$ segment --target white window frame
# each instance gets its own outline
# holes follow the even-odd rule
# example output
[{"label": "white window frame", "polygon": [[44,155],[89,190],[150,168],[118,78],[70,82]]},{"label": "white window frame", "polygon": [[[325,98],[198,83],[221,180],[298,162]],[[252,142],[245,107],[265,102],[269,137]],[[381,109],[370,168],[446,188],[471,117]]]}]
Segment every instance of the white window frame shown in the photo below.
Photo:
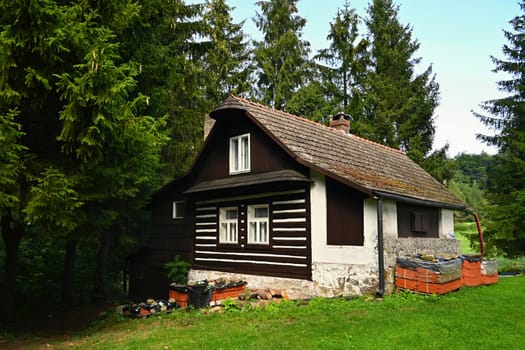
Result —
[{"label": "white window frame", "polygon": [[[238,207],[224,207],[219,209],[219,243],[224,244],[237,244],[239,235],[239,225],[238,221],[239,215],[239,211]],[[226,213],[231,210],[235,210],[237,213],[237,217],[234,219],[230,219],[226,217]]]},{"label": "white window frame", "polygon": [[[229,138],[229,174],[235,174],[242,173],[250,171],[251,162],[250,155],[250,134],[245,134]],[[247,147],[243,147],[244,144]]]},{"label": "white window frame", "polygon": [[175,219],[183,219],[184,217],[184,201],[173,201],[172,212],[172,218]]},{"label": "white window frame", "polygon": [[[259,204],[257,205],[248,205],[248,244],[269,245],[269,237],[270,233],[269,220],[269,204]],[[265,208],[267,212],[267,217],[255,217],[255,210],[259,208]],[[265,231],[261,230],[265,227]]]}]

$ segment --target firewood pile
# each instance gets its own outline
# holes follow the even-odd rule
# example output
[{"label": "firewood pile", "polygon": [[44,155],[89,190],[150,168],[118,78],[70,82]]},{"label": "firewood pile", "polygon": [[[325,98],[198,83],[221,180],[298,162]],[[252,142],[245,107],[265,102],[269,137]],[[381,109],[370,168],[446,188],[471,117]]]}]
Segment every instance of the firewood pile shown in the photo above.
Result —
[{"label": "firewood pile", "polygon": [[238,295],[238,300],[269,300],[284,299],[288,299],[288,297],[285,290],[275,289],[248,289],[243,293]]}]

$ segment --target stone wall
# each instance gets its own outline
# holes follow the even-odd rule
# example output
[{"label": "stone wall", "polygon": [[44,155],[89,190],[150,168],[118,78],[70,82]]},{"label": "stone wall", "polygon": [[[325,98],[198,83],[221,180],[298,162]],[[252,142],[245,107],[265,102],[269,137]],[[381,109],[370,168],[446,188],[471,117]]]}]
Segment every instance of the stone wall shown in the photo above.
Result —
[{"label": "stone wall", "polygon": [[391,292],[394,284],[394,273],[396,261],[396,257],[418,254],[446,255],[457,256],[461,254],[460,242],[456,239],[442,238],[395,238],[385,237],[384,241],[385,263],[385,279],[387,292]]},{"label": "stone wall", "polygon": [[355,295],[371,294],[376,292],[378,288],[378,280],[377,261],[369,264],[346,264],[324,263],[315,263],[312,265],[314,285],[314,291],[317,296],[327,297],[331,297]]},{"label": "stone wall", "polygon": [[327,263],[314,263],[312,266],[312,273],[313,281],[298,279],[231,273],[207,270],[190,270],[189,279],[197,281],[206,279],[210,280],[223,279],[236,281],[241,280],[248,282],[247,288],[258,289],[270,288],[286,290],[288,296],[292,299],[306,299],[314,297],[332,297],[356,295],[369,294],[375,293],[378,287],[377,270],[376,264],[366,265],[337,264]]}]

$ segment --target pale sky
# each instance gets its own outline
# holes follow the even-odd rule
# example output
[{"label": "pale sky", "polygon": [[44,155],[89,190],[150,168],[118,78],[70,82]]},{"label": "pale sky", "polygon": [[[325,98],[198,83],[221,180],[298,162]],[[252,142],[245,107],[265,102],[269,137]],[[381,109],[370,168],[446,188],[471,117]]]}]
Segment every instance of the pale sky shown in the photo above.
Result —
[{"label": "pale sky", "polygon": [[[436,79],[440,86],[440,105],[435,111],[436,133],[433,147],[438,148],[448,142],[450,146],[449,153],[452,157],[461,152],[476,154],[481,152],[496,153],[495,149],[487,146],[476,139],[475,133],[490,133],[470,111],[474,110],[480,112],[479,104],[484,101],[502,96],[495,83],[506,78],[503,74],[492,73],[494,66],[490,57],[505,58],[502,54],[502,46],[507,43],[502,29],[512,30],[509,21],[520,14],[518,0],[394,0],[400,7],[398,17],[403,25],[410,24],[412,28],[412,39],[420,41],[420,48],[415,55],[423,59],[419,67],[421,71],[432,63]],[[345,0],[298,0],[298,15],[308,20],[303,32],[303,39],[310,42],[313,53],[328,46],[327,36],[330,22],[334,19],[337,9],[344,6]],[[232,16],[235,23],[245,20],[244,33],[253,39],[260,39],[261,35],[253,23],[253,18],[260,9],[254,0],[226,0],[229,6],[235,7]],[[365,17],[369,0],[350,0],[350,7],[355,8],[361,17]]]}]

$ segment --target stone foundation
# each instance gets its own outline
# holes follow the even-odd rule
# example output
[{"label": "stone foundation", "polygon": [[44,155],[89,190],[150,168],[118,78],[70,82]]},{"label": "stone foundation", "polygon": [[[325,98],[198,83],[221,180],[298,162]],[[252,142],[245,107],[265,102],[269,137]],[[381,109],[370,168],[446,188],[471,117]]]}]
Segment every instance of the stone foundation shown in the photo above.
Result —
[{"label": "stone foundation", "polygon": [[286,290],[287,294],[290,299],[306,299],[316,297],[333,297],[368,294],[377,292],[377,272],[374,265],[351,265],[324,263],[314,263],[312,266],[313,271],[312,273],[313,281],[297,279],[232,273],[217,271],[192,269],[189,273],[189,279],[197,281],[206,279],[209,280],[224,279],[237,281],[242,280],[248,282],[247,288],[260,289],[269,288]]},{"label": "stone foundation", "polygon": [[314,286],[314,290],[317,296],[330,297],[369,294],[377,292],[378,281],[376,264],[364,265],[334,264],[336,263],[312,263]]},{"label": "stone foundation", "polygon": [[[223,272],[207,270],[189,270],[189,280],[215,280],[221,278],[229,280],[242,280],[248,282],[247,288],[260,289],[264,288],[285,289],[290,299],[305,299],[315,297],[332,297],[371,294],[378,292],[378,272],[377,258],[373,261],[369,261],[365,264],[346,264],[313,262],[312,267],[312,281],[297,279]],[[394,273],[397,256],[402,256],[422,253],[427,254],[441,255],[446,254],[456,256],[460,255],[460,242],[454,239],[432,238],[384,238],[385,261],[385,292],[388,294],[392,292],[394,287]]]},{"label": "stone foundation", "polygon": [[291,299],[305,299],[314,297],[316,295],[314,291],[314,283],[311,281],[299,279],[286,278],[266,276],[246,274],[241,274],[207,270],[199,270],[191,269],[189,272],[189,279],[197,281],[206,279],[209,280],[223,279],[237,281],[242,280],[248,282],[247,288],[256,289],[260,289],[269,288],[286,290],[287,295]]}]

